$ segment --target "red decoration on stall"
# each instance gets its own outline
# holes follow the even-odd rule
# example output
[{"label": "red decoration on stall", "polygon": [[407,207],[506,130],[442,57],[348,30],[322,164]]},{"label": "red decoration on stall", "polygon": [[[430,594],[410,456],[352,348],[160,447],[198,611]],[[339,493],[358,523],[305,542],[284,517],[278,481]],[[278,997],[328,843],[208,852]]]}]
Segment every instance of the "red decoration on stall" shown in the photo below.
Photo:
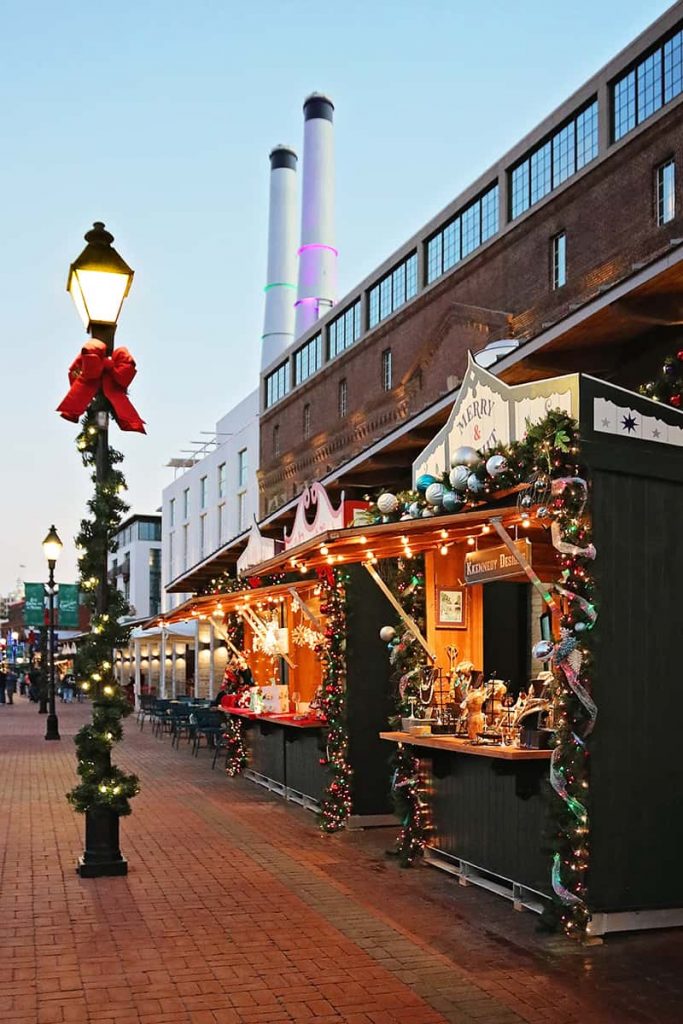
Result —
[{"label": "red decoration on stall", "polygon": [[323,566],[316,569],[316,573],[319,579],[325,582],[329,587],[333,588],[335,586],[334,569],[330,566]]},{"label": "red decoration on stall", "polygon": [[145,433],[144,422],[128,398],[127,389],[137,373],[135,360],[125,347],[116,348],[109,357],[105,343],[97,340],[90,340],[83,345],[80,353],[69,368],[70,390],[57,408],[62,417],[75,423],[88,407],[100,388],[111,405],[113,414],[121,430]]}]

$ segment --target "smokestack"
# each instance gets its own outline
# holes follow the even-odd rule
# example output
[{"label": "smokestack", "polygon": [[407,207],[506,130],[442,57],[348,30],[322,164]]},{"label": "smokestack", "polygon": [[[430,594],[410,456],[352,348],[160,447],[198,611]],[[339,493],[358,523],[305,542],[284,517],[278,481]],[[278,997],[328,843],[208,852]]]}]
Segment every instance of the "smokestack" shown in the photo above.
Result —
[{"label": "smokestack", "polygon": [[299,249],[299,269],[296,308],[296,336],[298,337],[316,322],[336,302],[336,269],[337,251],[334,247],[334,183],[333,102],[324,95],[313,93],[304,102],[304,140],[301,245]]},{"label": "smokestack", "polygon": [[293,299],[296,277],[297,155],[290,147],[279,145],[270,152],[270,199],[268,241],[267,281],[265,288],[265,307],[261,367],[265,368],[282,354],[294,339],[294,317]]}]

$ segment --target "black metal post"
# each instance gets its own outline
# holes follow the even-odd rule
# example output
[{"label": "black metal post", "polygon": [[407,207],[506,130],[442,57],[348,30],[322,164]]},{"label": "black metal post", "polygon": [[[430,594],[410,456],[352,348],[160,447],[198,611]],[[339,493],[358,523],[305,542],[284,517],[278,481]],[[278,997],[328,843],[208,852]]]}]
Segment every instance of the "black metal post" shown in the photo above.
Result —
[{"label": "black metal post", "polygon": [[51,559],[48,562],[49,571],[48,592],[49,623],[48,632],[49,685],[48,690],[49,711],[46,722],[45,740],[60,740],[56,707],[55,676],[54,647],[54,575],[55,561]]}]

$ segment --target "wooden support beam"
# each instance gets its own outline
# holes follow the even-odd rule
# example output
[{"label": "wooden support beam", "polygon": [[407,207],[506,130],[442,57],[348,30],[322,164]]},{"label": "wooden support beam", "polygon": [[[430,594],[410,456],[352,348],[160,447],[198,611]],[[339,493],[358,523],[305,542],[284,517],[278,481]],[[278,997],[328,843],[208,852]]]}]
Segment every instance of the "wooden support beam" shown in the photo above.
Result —
[{"label": "wooden support beam", "polygon": [[430,648],[426,640],[412,617],[407,614],[393,593],[381,577],[372,564],[364,561],[363,565],[375,583],[396,611],[400,618],[409,630],[418,641],[432,662],[436,662],[436,655]]},{"label": "wooden support beam", "polygon": [[516,546],[513,539],[503,525],[500,517],[493,517],[490,521],[493,526],[505,545],[513,556],[548,606],[552,609],[556,609],[557,605],[547,585],[543,584],[529,563]]}]

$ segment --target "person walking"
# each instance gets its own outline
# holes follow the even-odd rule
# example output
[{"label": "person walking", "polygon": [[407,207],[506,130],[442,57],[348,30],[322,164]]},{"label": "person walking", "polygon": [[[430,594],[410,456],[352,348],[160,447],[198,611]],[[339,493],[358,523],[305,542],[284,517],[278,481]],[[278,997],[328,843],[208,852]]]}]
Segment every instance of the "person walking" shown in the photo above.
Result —
[{"label": "person walking", "polygon": [[64,678],[62,684],[62,700],[66,703],[73,703],[73,692],[74,678],[72,674],[68,673]]},{"label": "person walking", "polygon": [[6,688],[7,678],[5,665],[4,664],[0,666],[0,704],[6,704]]},{"label": "person walking", "polygon": [[7,673],[6,682],[6,696],[8,704],[13,705],[14,701],[13,699],[17,686],[17,678],[16,674],[12,669]]}]

